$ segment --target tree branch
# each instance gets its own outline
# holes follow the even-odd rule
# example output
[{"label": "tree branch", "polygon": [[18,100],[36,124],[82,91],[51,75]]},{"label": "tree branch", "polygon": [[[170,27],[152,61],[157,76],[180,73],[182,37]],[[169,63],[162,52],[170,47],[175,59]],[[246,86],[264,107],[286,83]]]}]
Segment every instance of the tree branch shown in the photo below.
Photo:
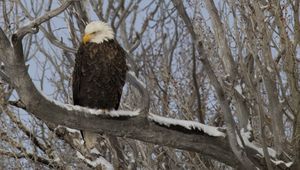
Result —
[{"label": "tree branch", "polygon": [[[143,141],[172,147],[201,153],[207,156],[225,163],[232,166],[236,166],[239,162],[231,160],[234,156],[232,152],[230,151],[228,142],[222,137],[212,137],[202,133],[197,134],[193,133],[185,133],[181,131],[172,130],[149,121],[144,117],[136,117],[124,120],[115,119],[93,115],[91,109],[84,108],[79,106],[75,109],[59,103],[49,100],[36,89],[27,72],[27,70],[22,57],[22,50],[17,46],[12,48],[9,41],[2,30],[0,28],[0,53],[7,69],[7,74],[12,78],[11,80],[22,101],[25,105],[27,110],[42,120],[76,129],[85,130],[98,133],[105,133],[110,135],[135,139]],[[19,44],[15,41],[20,41],[19,37],[17,37],[13,40],[13,44]]]},{"label": "tree branch", "polygon": [[216,92],[219,104],[224,115],[224,119],[225,119],[229,143],[232,150],[236,156],[237,158],[244,167],[248,169],[252,169],[256,167],[255,166],[252,161],[248,158],[244,150],[238,145],[236,136],[236,130],[234,126],[234,122],[233,118],[231,114],[229,103],[230,105],[230,103],[226,97],[226,95],[221,86],[221,85],[216,76],[207,57],[207,55],[204,49],[202,41],[201,41],[199,36],[195,33],[193,25],[187,13],[184,8],[182,1],[178,0],[172,0],[172,1],[178,12],[181,17],[185,23],[191,35],[193,42],[193,43],[197,48],[199,54],[201,58],[201,62],[203,63],[203,66],[206,71],[209,78]]},{"label": "tree branch", "polygon": [[19,158],[17,159],[25,158],[29,158],[30,160],[38,162],[43,164],[50,168],[59,168],[57,169],[63,168],[63,167],[55,162],[52,161],[42,157],[36,155],[31,153],[15,153],[7,151],[0,149],[0,155],[9,157],[14,158]]},{"label": "tree branch", "polygon": [[[89,131],[97,133],[105,133],[109,135],[129,138],[151,143],[197,152],[214,159],[234,167],[239,165],[237,158],[233,152],[227,139],[223,137],[216,137],[210,136],[203,132],[193,130],[173,128],[157,124],[143,116],[116,118],[100,115],[95,115],[95,110],[90,109],[78,106],[66,105],[48,99],[37,90],[32,81],[27,71],[24,60],[22,45],[22,38],[28,33],[35,32],[33,28],[53,17],[63,11],[62,7],[67,8],[67,4],[72,3],[68,1],[58,9],[49,12],[45,15],[35,20],[28,25],[20,29],[13,36],[12,41],[13,47],[1,28],[0,29],[0,54],[7,70],[7,75],[11,78],[11,82],[26,107],[27,111],[32,113],[42,120],[53,123],[57,125],[61,125],[76,129]],[[145,110],[149,110],[149,98],[144,100],[147,106]],[[252,149],[252,158],[259,153]],[[142,90],[146,90],[142,83],[138,82]],[[103,113],[100,109],[97,113]],[[135,76],[132,76],[136,82]]]},{"label": "tree branch", "polygon": [[38,26],[44,22],[48,21],[49,20],[53,17],[61,13],[62,12],[74,2],[72,0],[68,0],[59,7],[53,10],[46,13],[42,16],[38,18],[35,19],[27,25],[22,27],[23,28],[18,29],[16,33],[15,32],[15,36],[20,38],[21,40],[26,34],[31,33],[36,33],[38,30]]}]

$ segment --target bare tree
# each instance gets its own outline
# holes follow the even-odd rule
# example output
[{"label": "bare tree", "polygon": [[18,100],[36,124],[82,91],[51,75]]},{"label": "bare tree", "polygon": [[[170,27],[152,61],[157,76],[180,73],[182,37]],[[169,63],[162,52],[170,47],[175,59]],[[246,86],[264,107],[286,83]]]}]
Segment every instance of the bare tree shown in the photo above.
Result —
[{"label": "bare tree", "polygon": [[[67,0],[55,1],[16,1],[2,0],[0,19],[0,57],[1,65],[0,104],[1,108],[0,123],[0,167],[63,169],[69,168],[78,169],[94,168],[99,169],[220,169],[242,168],[251,169],[300,169],[300,128],[299,51],[300,30],[299,15],[299,0],[287,1],[237,1],[227,0],[216,3],[210,0],[198,1],[143,1],[139,0],[125,1],[71,1]],[[121,110],[128,110],[118,117],[112,115],[119,111],[107,112],[72,106],[71,75],[74,63],[74,55],[79,44],[86,24],[93,20],[101,20],[110,24],[116,33],[116,38],[128,53],[127,60],[131,70],[127,74],[127,84],[122,97]],[[87,130],[99,134],[97,150],[91,151],[84,147],[79,130]],[[117,146],[112,146],[107,136],[118,136]]]}]

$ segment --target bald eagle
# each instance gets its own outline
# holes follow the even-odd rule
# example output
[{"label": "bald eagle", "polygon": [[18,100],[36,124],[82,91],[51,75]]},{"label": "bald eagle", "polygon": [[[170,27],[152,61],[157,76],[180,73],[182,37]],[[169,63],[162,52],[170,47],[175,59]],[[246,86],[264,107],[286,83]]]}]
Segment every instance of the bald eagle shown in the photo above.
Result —
[{"label": "bald eagle", "polygon": [[[118,109],[121,97],[123,87],[125,83],[126,73],[128,69],[125,57],[126,53],[114,38],[114,33],[111,27],[106,23],[99,21],[88,23],[85,29],[85,34],[76,55],[74,71],[73,72],[73,101],[74,105],[78,105],[95,109],[103,109],[107,110]],[[83,136],[86,145],[90,150],[97,143],[95,134],[83,131]]]}]

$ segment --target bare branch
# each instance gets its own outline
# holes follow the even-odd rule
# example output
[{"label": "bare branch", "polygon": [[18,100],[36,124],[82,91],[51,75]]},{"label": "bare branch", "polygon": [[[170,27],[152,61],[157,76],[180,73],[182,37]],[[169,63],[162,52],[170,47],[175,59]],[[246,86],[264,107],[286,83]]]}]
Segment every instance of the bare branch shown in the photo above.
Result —
[{"label": "bare branch", "polygon": [[63,168],[62,166],[52,161],[47,159],[40,156],[36,156],[35,154],[29,153],[15,153],[7,151],[0,149],[0,155],[9,157],[13,158],[17,158],[19,159],[24,158],[28,158],[33,161],[37,161],[37,162],[41,163],[50,168],[59,168],[57,169]]},{"label": "bare branch", "polygon": [[[135,0],[131,2],[111,0],[107,2],[103,0],[75,2],[67,9],[58,8],[52,11],[53,6],[72,2],[64,0],[57,1],[47,0],[38,1],[30,0],[25,2],[0,0],[0,23],[4,25],[0,32],[0,59],[1,63],[0,108],[4,113],[10,111],[16,116],[19,111],[27,113],[23,122],[23,114],[16,118],[8,114],[0,114],[0,145],[13,154],[30,154],[37,159],[42,155],[50,162],[55,162],[64,170],[63,164],[67,163],[81,169],[86,169],[86,163],[72,155],[65,154],[62,150],[84,156],[89,167],[98,161],[99,156],[110,162],[117,170],[120,165],[124,169],[177,169],[184,166],[188,169],[226,169],[231,168],[287,169],[299,166],[300,131],[299,78],[298,58],[299,34],[299,4],[299,0],[275,1],[238,1],[228,0],[218,2],[218,8],[214,1],[149,1]],[[61,103],[72,103],[71,76],[74,55],[86,23],[98,17],[114,27],[116,37],[129,53],[126,57],[130,70],[127,74],[127,83],[123,91],[120,110],[114,111],[97,110]],[[86,148],[81,137],[80,129],[93,132],[98,139],[93,151]],[[4,157],[4,166],[9,166],[21,159],[29,166],[51,167],[28,157],[11,159],[8,155]],[[118,146],[113,142],[109,142],[111,137],[118,138]],[[64,13],[52,19],[53,12],[59,14],[58,9]],[[26,149],[18,141],[26,141]],[[40,30],[41,34],[29,35]],[[22,133],[14,133],[16,128]],[[6,37],[12,37],[11,42]]]},{"label": "bare branch", "polygon": [[36,33],[38,30],[38,26],[44,22],[48,21],[48,20],[64,11],[66,8],[70,6],[73,2],[72,0],[67,0],[66,2],[61,5],[61,6],[56,9],[53,10],[46,13],[42,16],[38,18],[37,18],[31,22],[27,25],[22,27],[23,28],[18,29],[16,33],[15,34],[16,37],[23,38],[26,34],[31,33]]},{"label": "bare branch", "polygon": [[[7,56],[4,60],[8,70],[8,74],[12,77],[14,77],[12,81],[21,98],[22,102],[26,105],[26,109],[44,121],[51,122],[58,125],[63,125],[74,129],[87,130],[92,132],[101,133],[105,132],[110,135],[131,138],[139,140],[173,147],[202,153],[213,158],[221,160],[227,164],[234,165],[238,163],[232,160],[233,155],[228,149],[228,143],[222,139],[199,134],[187,134],[180,131],[175,131],[155,124],[148,121],[143,117],[131,118],[127,120],[102,119],[101,117],[92,114],[85,108],[79,107],[79,110],[67,109],[64,106],[58,105],[47,99],[36,89],[27,73],[24,63],[12,52],[19,49],[12,50],[12,49],[8,40],[0,28],[0,49],[3,55]],[[210,151],[206,148],[210,148],[213,150]],[[168,135],[168,139],[164,137]],[[89,122],[88,124],[84,122]]]},{"label": "bare branch", "polygon": [[207,54],[205,54],[205,50],[204,50],[202,41],[198,37],[195,32],[192,23],[189,18],[185,10],[182,2],[178,0],[172,0],[179,13],[182,17],[190,33],[193,40],[194,45],[196,46],[202,61],[204,69],[205,69],[216,91],[219,103],[220,103],[222,112],[223,112],[226,124],[227,132],[230,145],[232,150],[239,160],[242,165],[246,168],[251,169],[255,168],[255,166],[252,162],[246,155],[245,151],[240,148],[237,142],[235,129],[234,125],[234,121],[230,111],[229,102],[227,98],[226,100],[226,95],[221,86],[215,75],[207,58]]},{"label": "bare branch", "polygon": [[145,114],[147,114],[149,112],[150,104],[150,98],[148,92],[144,83],[137,79],[137,77],[136,77],[134,72],[131,71],[127,73],[126,76],[127,81],[137,88],[141,94],[142,100],[142,105],[141,112]]}]

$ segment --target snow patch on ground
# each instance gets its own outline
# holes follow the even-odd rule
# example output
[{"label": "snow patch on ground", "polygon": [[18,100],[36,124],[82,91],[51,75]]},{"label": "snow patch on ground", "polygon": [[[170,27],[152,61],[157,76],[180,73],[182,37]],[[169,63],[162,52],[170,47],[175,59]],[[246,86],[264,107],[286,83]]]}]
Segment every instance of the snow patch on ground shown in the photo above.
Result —
[{"label": "snow patch on ground", "polygon": [[85,161],[85,162],[93,167],[98,167],[96,166],[101,165],[107,169],[105,170],[114,170],[113,166],[112,165],[112,164],[102,157],[98,157],[96,160],[92,161],[84,157],[81,153],[77,151],[76,154],[77,157]]},{"label": "snow patch on ground", "polygon": [[219,131],[217,127],[210,126],[202,124],[198,122],[192,121],[175,119],[171,118],[168,118],[160,116],[150,113],[148,117],[151,120],[161,125],[167,126],[168,127],[172,125],[175,125],[183,127],[189,130],[193,130],[193,129],[201,131],[211,136],[215,136],[217,137],[221,136],[224,137],[227,135],[224,133]]}]

